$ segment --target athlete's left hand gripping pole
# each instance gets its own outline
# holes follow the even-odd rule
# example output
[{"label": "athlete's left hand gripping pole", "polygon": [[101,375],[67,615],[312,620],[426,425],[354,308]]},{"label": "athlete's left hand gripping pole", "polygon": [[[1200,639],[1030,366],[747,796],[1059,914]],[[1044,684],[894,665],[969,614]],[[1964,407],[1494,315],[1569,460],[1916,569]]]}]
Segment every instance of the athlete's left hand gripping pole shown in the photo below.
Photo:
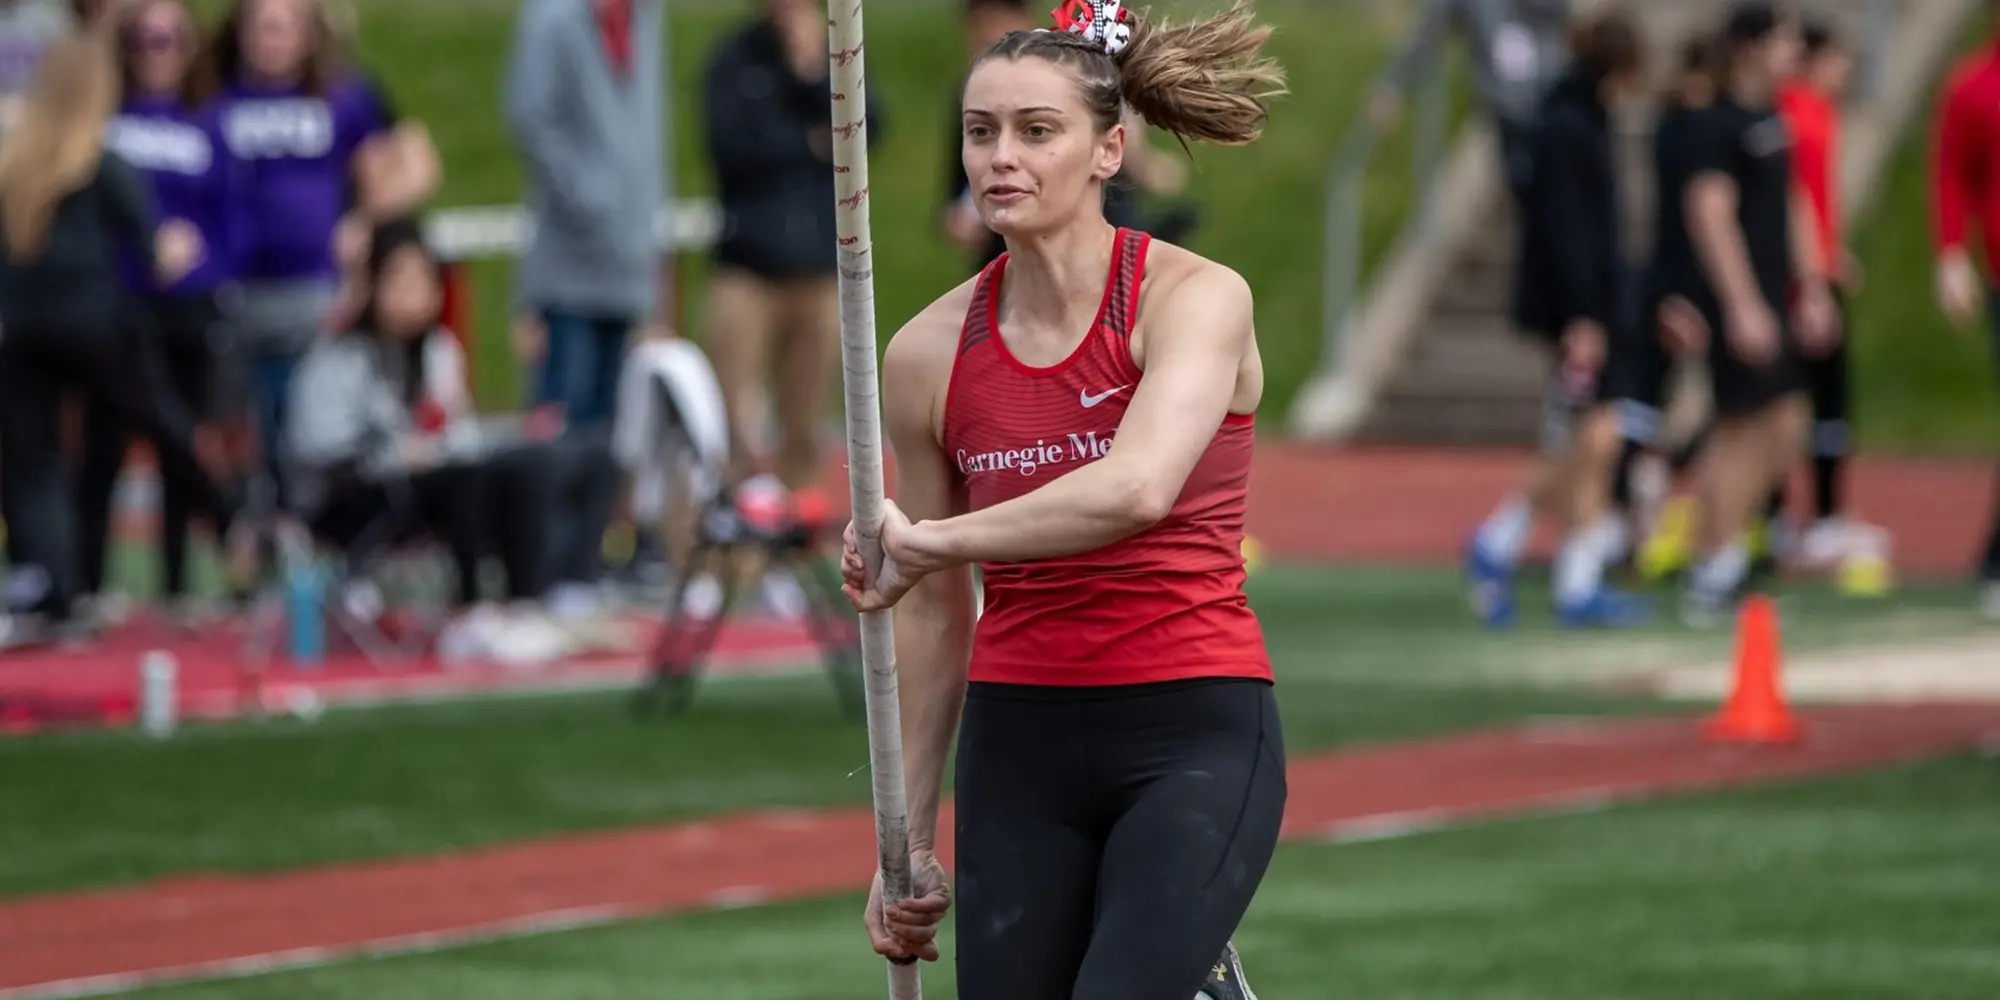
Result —
[{"label": "athlete's left hand gripping pole", "polygon": [[[872,568],[880,563],[884,483],[870,224],[862,0],[829,0],[832,148],[837,200],[838,282],[850,495],[859,548]],[[885,902],[910,898],[912,888],[898,693],[891,610],[861,615],[861,643],[880,872],[883,876]],[[890,1000],[920,1000],[921,988],[916,964],[890,964]]]}]

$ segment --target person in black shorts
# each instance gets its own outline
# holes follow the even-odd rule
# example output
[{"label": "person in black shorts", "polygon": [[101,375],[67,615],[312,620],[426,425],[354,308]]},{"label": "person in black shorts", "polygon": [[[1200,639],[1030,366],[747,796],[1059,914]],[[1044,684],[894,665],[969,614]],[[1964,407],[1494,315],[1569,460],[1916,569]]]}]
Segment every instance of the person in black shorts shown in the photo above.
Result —
[{"label": "person in black shorts", "polygon": [[[1803,55],[1798,71],[1781,92],[1780,108],[1791,124],[1799,147],[1793,171],[1811,205],[1821,252],[1845,330],[1851,315],[1848,305],[1862,280],[1859,264],[1845,246],[1838,186],[1842,125],[1840,105],[1854,61],[1842,38],[1825,21],[1807,20],[1802,31]],[[1825,566],[1845,554],[1852,526],[1845,490],[1847,460],[1853,445],[1847,340],[1846,336],[1824,357],[1808,359],[1807,369],[1813,412],[1811,440],[1814,520],[1798,539],[1796,555],[1807,566]],[[1783,515],[1785,484],[1781,482],[1771,513]]]},{"label": "person in black shorts", "polygon": [[1554,566],[1555,606],[1561,624],[1588,627],[1637,625],[1648,619],[1646,602],[1603,586],[1603,570],[1622,544],[1619,522],[1608,514],[1607,485],[1619,448],[1617,421],[1609,403],[1641,364],[1633,356],[1638,339],[1628,306],[1630,270],[1622,248],[1621,206],[1611,110],[1622,97],[1636,92],[1643,77],[1643,44],[1631,15],[1615,7],[1580,23],[1575,32],[1571,67],[1545,97],[1533,121],[1533,153],[1538,166],[1526,188],[1514,318],[1519,327],[1547,339],[1553,360],[1543,444],[1545,460],[1528,489],[1505,500],[1469,542],[1466,560],[1474,610],[1490,628],[1507,625],[1514,614],[1510,580],[1536,511],[1564,525],[1565,535]]},{"label": "person in black shorts", "polygon": [[1685,195],[1689,229],[1706,288],[1700,300],[1711,335],[1708,352],[1717,422],[1701,469],[1704,519],[1684,605],[1690,622],[1703,625],[1731,607],[1747,579],[1751,559],[1743,534],[1774,485],[1803,452],[1810,414],[1805,357],[1825,354],[1839,334],[1838,320],[1807,213],[1796,208],[1791,163],[1791,135],[1773,105],[1776,83],[1792,57],[1796,30],[1770,3],[1751,1],[1734,7],[1723,31],[1725,85],[1705,115],[1695,168]]}]

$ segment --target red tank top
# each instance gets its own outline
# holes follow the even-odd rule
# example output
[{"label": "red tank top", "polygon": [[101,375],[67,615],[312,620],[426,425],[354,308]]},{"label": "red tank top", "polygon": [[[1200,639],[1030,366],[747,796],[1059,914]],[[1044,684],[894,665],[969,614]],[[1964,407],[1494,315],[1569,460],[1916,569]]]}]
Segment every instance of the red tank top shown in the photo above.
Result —
[{"label": "red tank top", "polygon": [[[1227,415],[1184,485],[1168,517],[1143,532],[1097,550],[1063,558],[982,565],[985,607],[975,631],[970,670],[971,681],[1064,686],[1124,685],[1206,677],[1272,677],[1260,627],[1243,594],[1242,538],[1254,435],[1253,415]],[[945,403],[941,441],[976,510],[1020,496],[1107,454],[1140,374],[1130,346],[1149,237],[1120,229],[1101,308],[1090,330],[1067,359],[1049,368],[1028,367],[1010,352],[998,330],[997,307],[1007,256],[996,259],[981,273],[962,331]]]}]

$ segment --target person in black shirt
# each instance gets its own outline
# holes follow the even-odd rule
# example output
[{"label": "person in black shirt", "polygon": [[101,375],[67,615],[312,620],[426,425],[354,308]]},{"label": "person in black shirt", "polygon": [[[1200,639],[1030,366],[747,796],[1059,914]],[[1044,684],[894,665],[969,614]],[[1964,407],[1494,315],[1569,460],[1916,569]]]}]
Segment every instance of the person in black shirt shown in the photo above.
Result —
[{"label": "person in black shirt", "polygon": [[156,390],[158,374],[122,348],[119,323],[123,294],[118,251],[129,246],[167,282],[187,272],[206,250],[193,227],[183,222],[158,226],[145,183],[134,168],[102,148],[117,94],[116,71],[108,44],[101,38],[74,36],[49,47],[17,127],[0,148],[0,425],[0,502],[25,565],[11,567],[9,614],[0,646],[17,645],[71,630],[77,590],[75,514],[60,451],[59,413],[64,392],[73,385],[83,390],[90,406],[110,409],[154,438],[166,469],[207,487],[204,505],[225,531],[235,507],[200,469],[190,416]]},{"label": "person in black shirt", "polygon": [[[835,178],[832,169],[831,91],[826,13],[812,0],[763,0],[761,16],[719,43],[710,57],[704,81],[704,128],[725,223],[714,253],[704,342],[731,413],[733,479],[749,478],[759,457],[766,369],[777,369],[768,398],[780,424],[775,473],[793,490],[817,486],[821,473],[821,425],[834,379],[839,347]],[[871,87],[865,114],[870,145],[884,137],[884,119]]]},{"label": "person in black shirt", "polygon": [[1620,369],[1630,347],[1629,274],[1621,233],[1622,206],[1613,143],[1612,108],[1643,80],[1643,42],[1631,14],[1617,7],[1581,22],[1574,33],[1572,65],[1543,99],[1531,130],[1536,169],[1526,186],[1514,318],[1519,326],[1547,340],[1554,361],[1543,440],[1547,461],[1525,494],[1507,499],[1473,538],[1467,555],[1475,610],[1490,626],[1506,625],[1513,613],[1510,580],[1536,508],[1564,526],[1565,535],[1554,569],[1556,611],[1562,624],[1587,627],[1637,625],[1648,617],[1644,601],[1605,587],[1602,572],[1623,538],[1616,521],[1608,516],[1607,485],[1618,447],[1617,423],[1609,402],[1607,375]]},{"label": "person in black shirt", "polygon": [[1702,469],[1705,518],[1685,604],[1691,622],[1706,623],[1732,605],[1747,579],[1751,559],[1743,534],[1774,484],[1803,452],[1809,419],[1804,356],[1829,349],[1840,330],[1808,213],[1793,203],[1799,198],[1790,164],[1791,135],[1774,108],[1775,84],[1793,58],[1797,30],[1767,2],[1742,2],[1730,13],[1723,36],[1726,65],[1725,86],[1704,118],[1694,171],[1685,193],[1687,223],[1703,280],[1700,300],[1711,335],[1708,349],[1716,422]]},{"label": "person in black shirt", "polygon": [[[1700,268],[1687,228],[1683,197],[1696,166],[1703,111],[1712,104],[1719,81],[1718,39],[1702,32],[1682,43],[1678,76],[1662,99],[1651,145],[1654,221],[1651,250],[1638,293],[1639,324],[1623,361],[1609,379],[1624,445],[1612,483],[1612,496],[1637,536],[1644,537],[1654,525],[1655,511],[1638,509],[1658,503],[1662,496],[1634,496],[1635,469],[1642,457],[1665,464],[1666,456],[1652,454],[1662,447],[1660,433],[1668,386],[1675,360],[1692,356],[1704,348],[1708,332],[1698,301],[1706,294]],[[1699,446],[1674,448],[1671,465],[1675,473],[1686,470]],[[1668,559],[1678,564],[1688,540],[1676,536]],[[1670,477],[1663,470],[1654,477],[1663,484]],[[1656,543],[1650,563],[1661,562]],[[1647,571],[1660,573],[1665,567],[1656,564]]]}]

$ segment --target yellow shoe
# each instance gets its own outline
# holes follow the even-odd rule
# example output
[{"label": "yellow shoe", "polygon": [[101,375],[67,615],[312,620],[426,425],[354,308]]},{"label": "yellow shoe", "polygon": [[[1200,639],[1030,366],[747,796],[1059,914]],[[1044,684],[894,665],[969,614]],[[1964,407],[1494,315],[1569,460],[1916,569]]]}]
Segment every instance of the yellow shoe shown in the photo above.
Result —
[{"label": "yellow shoe", "polygon": [[1662,510],[1653,532],[1640,549],[1637,567],[1641,579],[1648,582],[1656,582],[1672,576],[1686,567],[1689,563],[1697,502],[1690,496],[1671,499]]},{"label": "yellow shoe", "polygon": [[1836,578],[1837,589],[1844,596],[1860,598],[1879,598],[1888,596],[1894,585],[1894,575],[1889,556],[1890,548],[1888,534],[1880,529],[1866,529],[1857,532],[1852,549],[1840,562]]},{"label": "yellow shoe", "polygon": [[1242,540],[1240,548],[1246,573],[1254,573],[1261,567],[1263,560],[1263,550],[1261,544],[1254,538],[1246,534]]}]

